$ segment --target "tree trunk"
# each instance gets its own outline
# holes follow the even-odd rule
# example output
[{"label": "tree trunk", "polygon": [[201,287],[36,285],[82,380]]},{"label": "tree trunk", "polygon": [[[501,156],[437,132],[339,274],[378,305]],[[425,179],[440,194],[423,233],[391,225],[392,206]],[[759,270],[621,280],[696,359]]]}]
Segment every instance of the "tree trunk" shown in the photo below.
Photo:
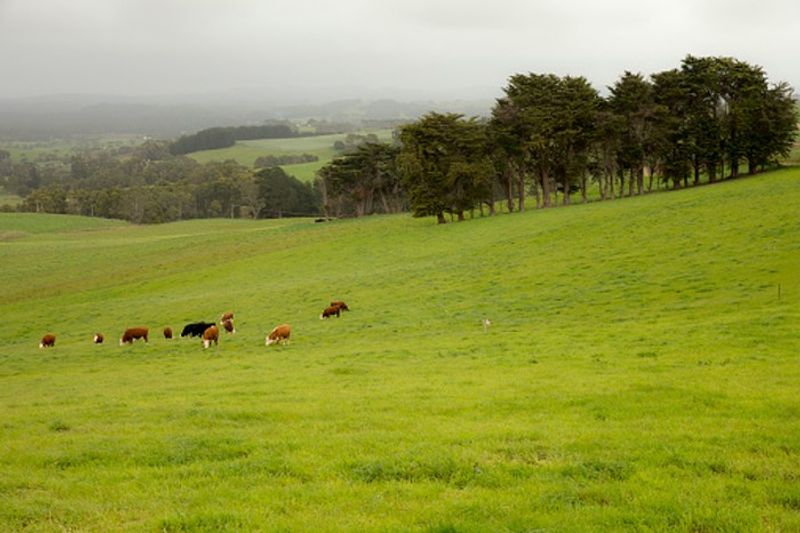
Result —
[{"label": "tree trunk", "polygon": [[519,211],[523,212],[525,209],[525,184],[524,173],[520,173],[518,180],[518,205]]},{"label": "tree trunk", "polygon": [[631,168],[629,174],[629,189],[628,196],[631,197],[634,195],[635,176],[635,172],[633,168]]},{"label": "tree trunk", "polygon": [[[696,186],[699,184],[700,168],[700,163],[698,159],[694,157],[693,162],[694,180],[693,185]],[[688,186],[688,183],[685,184]]]},{"label": "tree trunk", "polygon": [[613,200],[615,197],[615,190],[614,186],[615,184],[615,180],[613,172],[609,172],[606,177],[608,190],[609,191],[608,198]]},{"label": "tree trunk", "polygon": [[514,211],[513,190],[513,174],[510,168],[505,169],[505,186],[504,186],[506,194],[507,205],[509,213],[511,213]]},{"label": "tree trunk", "polygon": [[598,187],[601,201],[604,201],[606,198],[606,187],[607,187],[606,183],[606,179],[605,175],[601,174],[599,177],[599,180]]},{"label": "tree trunk", "polygon": [[756,173],[759,167],[750,160],[748,160],[748,174],[752,175]]},{"label": "tree trunk", "polygon": [[551,195],[550,186],[551,183],[546,171],[543,171],[541,175],[542,189],[542,206],[549,209],[551,200],[550,195]]},{"label": "tree trunk", "polygon": [[457,220],[460,222],[464,221],[465,219],[463,210],[459,210],[458,212],[457,210]]},{"label": "tree trunk", "polygon": [[587,176],[585,168],[582,172],[581,179],[581,191],[582,199],[583,203],[587,203]]},{"label": "tree trunk", "polygon": [[437,223],[440,224],[445,224],[446,222],[446,220],[443,211],[442,213],[441,211],[437,213]]},{"label": "tree trunk", "polygon": [[733,178],[738,177],[739,171],[739,163],[738,158],[732,158],[731,161],[731,177]]},{"label": "tree trunk", "polygon": [[385,214],[386,212],[387,214],[392,212],[383,190],[379,190],[379,198]]},{"label": "tree trunk", "polygon": [[642,196],[644,187],[644,166],[640,164],[637,168],[637,194]]},{"label": "tree trunk", "polygon": [[716,180],[717,166],[715,162],[712,162],[708,167],[708,175],[709,183],[714,183]]},{"label": "tree trunk", "polygon": [[570,184],[565,182],[564,186],[563,199],[563,205],[568,206],[566,205],[570,205],[571,201],[570,190]]},{"label": "tree trunk", "polygon": [[620,169],[618,173],[619,181],[620,181],[619,192],[619,196],[617,197],[622,198],[624,195],[624,187],[625,183],[624,170]]}]

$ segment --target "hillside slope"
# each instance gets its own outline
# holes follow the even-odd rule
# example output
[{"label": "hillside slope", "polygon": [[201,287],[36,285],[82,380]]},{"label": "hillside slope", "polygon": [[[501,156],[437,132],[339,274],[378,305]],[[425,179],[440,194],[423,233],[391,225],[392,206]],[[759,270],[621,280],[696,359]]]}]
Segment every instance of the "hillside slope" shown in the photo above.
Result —
[{"label": "hillside slope", "polygon": [[[235,145],[227,148],[199,151],[187,155],[193,159],[202,163],[232,159],[245,166],[252,167],[258,157],[270,155],[295,155],[310,154],[315,155],[320,159],[314,162],[285,165],[281,167],[289,174],[304,182],[310,182],[314,180],[317,171],[339,154],[334,149],[335,141],[345,141],[347,134],[324,135],[283,139],[268,139],[237,141]],[[359,134],[374,133],[382,141],[391,141],[391,130],[371,130]]]},{"label": "hillside slope", "polygon": [[[611,202],[486,218],[442,226],[403,215],[315,224],[303,219],[260,221],[214,220],[141,227],[77,217],[0,214],[0,312],[7,318],[0,332],[0,529],[258,529],[585,530],[635,528],[703,530],[800,529],[800,398],[800,170],[788,170],[696,189]],[[237,333],[205,351],[196,339],[161,339],[160,327],[216,317],[228,309],[236,312]],[[293,340],[287,347],[264,347],[264,334],[281,321],[293,324]],[[124,327],[150,326],[151,343],[120,347],[116,342]],[[330,299],[345,299],[353,311],[323,322],[318,315]],[[57,334],[56,348],[40,351],[37,342],[46,331]],[[106,334],[105,345],[90,344],[95,330]]]}]

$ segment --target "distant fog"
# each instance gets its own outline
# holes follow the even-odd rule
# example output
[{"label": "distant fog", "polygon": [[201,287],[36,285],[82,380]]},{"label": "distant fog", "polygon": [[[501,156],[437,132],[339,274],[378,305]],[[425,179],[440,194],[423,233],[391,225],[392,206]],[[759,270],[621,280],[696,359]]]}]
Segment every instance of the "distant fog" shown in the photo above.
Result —
[{"label": "distant fog", "polygon": [[26,125],[32,132],[41,129],[36,113],[52,113],[51,129],[123,127],[165,135],[221,123],[256,121],[342,100],[405,102],[404,114],[413,115],[418,102],[459,102],[466,111],[487,107],[513,73],[544,72],[586,76],[600,92],[626,70],[648,74],[677,66],[686,54],[733,56],[764,68],[772,80],[800,84],[796,55],[800,3],[795,0],[608,0],[599,3],[574,0],[400,0],[318,2],[309,0],[111,0],[0,0],[0,132]]}]

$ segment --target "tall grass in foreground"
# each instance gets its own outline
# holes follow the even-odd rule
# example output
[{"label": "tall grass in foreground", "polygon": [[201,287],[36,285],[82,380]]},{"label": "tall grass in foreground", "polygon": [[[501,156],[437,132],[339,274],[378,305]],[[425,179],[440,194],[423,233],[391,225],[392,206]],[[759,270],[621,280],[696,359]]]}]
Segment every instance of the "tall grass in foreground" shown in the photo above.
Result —
[{"label": "tall grass in foreground", "polygon": [[[0,311],[5,318],[0,338],[0,529],[240,530],[244,529],[477,531],[667,529],[695,531],[800,529],[800,364],[800,170],[790,169],[708,187],[613,202],[493,217],[442,226],[403,215],[315,224],[308,220],[212,220],[143,227],[66,216],[0,215]],[[237,334],[204,351],[196,339],[163,340],[156,333],[161,327],[217,317],[225,310],[236,311]],[[121,347],[115,342],[124,328],[140,325],[154,329],[150,343]],[[263,335],[281,321],[294,325],[292,344],[265,348]],[[318,320],[330,299],[345,299],[353,310],[338,319]],[[38,350],[39,337],[49,330],[59,336],[54,349]],[[107,344],[91,345],[94,331],[106,333]]]}]

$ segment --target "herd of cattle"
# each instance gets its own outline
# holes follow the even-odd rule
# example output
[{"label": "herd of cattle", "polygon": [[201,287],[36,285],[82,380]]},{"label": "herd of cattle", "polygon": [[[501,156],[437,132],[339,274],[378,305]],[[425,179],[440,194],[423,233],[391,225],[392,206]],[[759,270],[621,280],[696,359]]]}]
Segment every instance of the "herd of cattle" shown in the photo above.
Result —
[{"label": "herd of cattle", "polygon": [[[212,342],[217,345],[219,341],[219,329],[215,322],[200,322],[185,324],[180,337],[201,337],[204,348],[208,348]],[[281,324],[272,329],[265,339],[265,345],[280,343],[288,344],[291,333],[291,326],[287,324]],[[119,340],[119,345],[131,344],[138,339],[148,342],[149,329],[145,327],[134,327],[125,330]],[[333,316],[339,317],[342,311],[349,311],[349,308],[344,301],[333,301],[322,312],[319,319],[324,319]],[[227,333],[236,333],[233,321],[234,316],[233,312],[225,312],[220,319],[220,324]],[[55,346],[56,336],[51,333],[43,335],[39,348],[51,347]],[[165,339],[173,339],[173,332],[170,327],[164,327],[163,334]],[[105,336],[101,333],[96,333],[93,338],[94,344],[102,344]]]}]

